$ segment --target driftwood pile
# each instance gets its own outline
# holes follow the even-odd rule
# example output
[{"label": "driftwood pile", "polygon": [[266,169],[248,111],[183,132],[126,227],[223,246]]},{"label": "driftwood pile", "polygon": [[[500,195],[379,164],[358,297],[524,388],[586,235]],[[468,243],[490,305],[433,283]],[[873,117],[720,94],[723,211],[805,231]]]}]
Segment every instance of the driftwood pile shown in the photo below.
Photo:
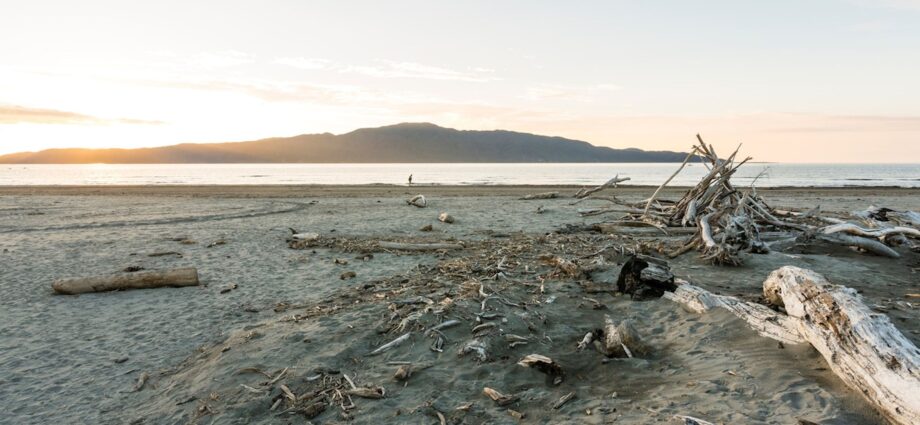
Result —
[{"label": "driftwood pile", "polygon": [[[752,158],[738,158],[740,146],[726,158],[720,158],[712,145],[707,145],[698,134],[698,141],[679,168],[646,200],[639,203],[627,203],[613,197],[592,196],[591,199],[602,199],[617,203],[618,207],[598,208],[578,210],[583,217],[625,211],[626,215],[619,220],[595,225],[606,233],[624,233],[628,230],[646,228],[645,232],[654,234],[656,230],[666,235],[692,233],[681,245],[667,254],[672,258],[697,249],[703,259],[718,265],[741,265],[744,253],[756,254],[814,245],[819,243],[847,246],[881,256],[896,258],[900,256],[894,248],[904,245],[915,251],[920,250],[920,214],[875,207],[843,217],[822,216],[819,205],[804,211],[786,211],[772,208],[757,191],[753,183],[748,188],[736,188],[730,180],[740,167]],[[693,159],[699,159],[708,169],[708,173],[677,202],[658,199],[661,190]],[[580,199],[610,185],[609,182],[592,190],[581,190],[574,196]]]}]

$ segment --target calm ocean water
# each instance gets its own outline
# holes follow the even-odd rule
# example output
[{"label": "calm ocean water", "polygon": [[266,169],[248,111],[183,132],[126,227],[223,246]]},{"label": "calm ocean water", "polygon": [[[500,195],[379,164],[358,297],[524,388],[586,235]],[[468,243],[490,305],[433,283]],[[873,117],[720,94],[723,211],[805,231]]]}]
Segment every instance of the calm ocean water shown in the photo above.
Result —
[{"label": "calm ocean water", "polygon": [[[414,183],[425,184],[462,185],[485,184],[564,184],[585,185],[600,184],[617,174],[633,179],[627,184],[658,185],[677,169],[679,164],[607,163],[540,163],[536,164],[221,164],[85,165],[0,165],[0,185],[193,185],[300,184],[404,184],[409,174],[414,174]],[[920,187],[920,164],[745,164],[734,177],[735,185],[748,185],[759,175],[756,185],[760,187],[791,186],[885,186]],[[673,181],[671,185],[692,185],[707,171],[702,164],[691,164]]]}]

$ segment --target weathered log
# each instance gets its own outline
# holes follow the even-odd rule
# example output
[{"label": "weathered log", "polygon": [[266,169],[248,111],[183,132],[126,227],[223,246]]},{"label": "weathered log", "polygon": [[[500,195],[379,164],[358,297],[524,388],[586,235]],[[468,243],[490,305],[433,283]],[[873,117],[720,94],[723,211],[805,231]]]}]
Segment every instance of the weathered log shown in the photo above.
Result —
[{"label": "weathered log", "polygon": [[920,230],[908,227],[899,226],[874,229],[866,229],[851,223],[841,223],[822,228],[821,232],[825,234],[831,234],[841,232],[863,237],[878,238],[884,237],[893,234],[902,234],[916,237],[920,237]]},{"label": "weathered log", "polygon": [[163,287],[176,287],[195,286],[199,285],[198,273],[196,268],[181,268],[162,271],[149,271],[103,276],[80,278],[60,279],[53,282],[52,287],[57,294],[71,295],[75,294],[119,290],[156,288]]},{"label": "weathered log", "polygon": [[777,312],[764,305],[743,301],[734,297],[715,294],[677,278],[678,285],[675,291],[664,293],[663,297],[682,305],[688,310],[695,313],[704,313],[714,308],[724,308],[748,323],[749,326],[763,336],[788,344],[796,344],[806,342],[799,333],[795,321],[787,315]]},{"label": "weathered log", "polygon": [[636,255],[632,257],[624,263],[617,280],[617,288],[621,293],[628,294],[634,297],[643,298],[660,297],[666,291],[675,291],[674,277],[665,261],[652,257]]},{"label": "weathered log", "polygon": [[830,234],[824,234],[818,235],[818,239],[823,241],[842,245],[853,246],[878,255],[893,258],[899,258],[900,254],[891,248],[877,240],[841,233],[834,233]]},{"label": "weathered log", "polygon": [[543,192],[545,193],[530,194],[520,198],[520,200],[532,200],[549,199],[553,199],[558,197],[559,193],[557,192]]},{"label": "weathered log", "polygon": [[794,319],[800,334],[820,352],[834,372],[849,386],[862,395],[878,410],[892,422],[898,424],[920,424],[920,351],[890,321],[887,316],[873,312],[864,303],[855,290],[831,284],[822,276],[812,271],[786,265],[775,271],[764,281],[764,294],[767,300],[785,308],[788,315]]},{"label": "weathered log", "polygon": [[405,243],[380,241],[382,242],[378,242],[378,246],[383,249],[387,249],[411,251],[422,251],[445,250],[463,249],[464,245],[453,243]]}]

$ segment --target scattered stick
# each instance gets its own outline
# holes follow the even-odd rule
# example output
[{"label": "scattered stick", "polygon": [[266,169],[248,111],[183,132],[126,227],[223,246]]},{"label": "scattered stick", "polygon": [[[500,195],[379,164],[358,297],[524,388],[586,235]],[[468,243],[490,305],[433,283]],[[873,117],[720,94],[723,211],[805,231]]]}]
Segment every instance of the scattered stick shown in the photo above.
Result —
[{"label": "scattered stick", "polygon": [[393,348],[399,345],[408,340],[411,335],[411,331],[397,338],[390,342],[383,345],[369,353],[367,356],[374,356],[380,354]]},{"label": "scattered stick", "polygon": [[377,244],[382,249],[386,249],[410,251],[424,251],[447,250],[463,249],[464,245],[453,243],[411,243],[389,242],[382,241]]}]

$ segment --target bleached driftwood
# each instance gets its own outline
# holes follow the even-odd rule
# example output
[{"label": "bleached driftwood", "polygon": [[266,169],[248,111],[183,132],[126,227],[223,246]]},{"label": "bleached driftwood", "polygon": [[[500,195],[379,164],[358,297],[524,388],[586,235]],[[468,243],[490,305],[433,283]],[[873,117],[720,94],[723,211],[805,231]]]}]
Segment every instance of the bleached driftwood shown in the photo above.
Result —
[{"label": "bleached driftwood", "polygon": [[715,294],[680,279],[676,279],[677,289],[672,292],[665,292],[663,297],[680,304],[690,311],[697,313],[704,313],[715,308],[724,308],[748,323],[749,326],[761,335],[784,343],[793,344],[806,342],[799,333],[794,320],[763,305],[744,301],[734,297]]},{"label": "bleached driftwood", "polygon": [[165,287],[174,287],[197,286],[199,282],[197,268],[180,268],[162,271],[147,271],[95,277],[61,279],[54,281],[52,287],[56,293],[69,295],[85,293],[133,289],[141,289]]},{"label": "bleached driftwood", "polygon": [[576,198],[585,198],[590,195],[594,193],[605,189],[608,187],[612,186],[616,187],[617,183],[628,181],[632,178],[627,177],[621,178],[617,174],[615,177],[609,180],[603,184],[594,188],[590,189],[582,189],[577,192],[574,196]]},{"label": "bleached driftwood", "polygon": [[427,201],[425,197],[423,195],[419,194],[414,196],[405,202],[409,205],[415,206],[419,208],[423,208],[427,207]]},{"label": "bleached driftwood", "polygon": [[849,246],[854,246],[864,250],[881,256],[885,256],[891,258],[899,258],[901,254],[877,240],[843,233],[833,233],[831,234],[824,234],[818,235],[818,239],[827,242]]},{"label": "bleached driftwood", "polygon": [[764,295],[768,301],[784,307],[789,317],[793,319],[801,335],[821,353],[831,368],[843,381],[866,399],[894,424],[920,424],[920,351],[890,321],[887,316],[873,312],[864,303],[855,290],[831,284],[821,275],[809,270],[787,266],[774,271],[764,282]]},{"label": "bleached driftwood", "polygon": [[866,229],[851,223],[841,223],[829,226],[822,228],[821,230],[823,234],[831,234],[840,232],[858,236],[874,238],[879,238],[894,234],[899,234],[908,235],[916,237],[920,237],[920,230],[908,227],[903,227],[899,226],[875,229]]},{"label": "bleached driftwood", "polygon": [[549,199],[553,199],[558,197],[558,192],[543,192],[545,193],[530,194],[520,198],[520,200],[532,200]]},{"label": "bleached driftwood", "polygon": [[636,355],[640,355],[644,354],[648,351],[632,324],[629,320],[624,320],[617,325],[609,315],[605,315],[604,337],[602,341],[596,342],[600,351],[608,357],[627,358],[632,358]]},{"label": "bleached driftwood", "polygon": [[[693,148],[682,163],[680,167],[664,182],[656,189],[652,196],[648,200],[643,213],[643,217],[648,216],[649,210],[654,201],[657,197],[660,192],[673,178],[679,174],[689,161],[692,158],[697,154],[698,150],[695,146]],[[697,136],[698,140],[700,138],[699,133]],[[700,140],[701,144],[702,142],[701,138]]]},{"label": "bleached driftwood", "polygon": [[383,249],[403,250],[410,251],[423,251],[444,250],[463,249],[464,245],[453,243],[405,243],[380,241],[382,242],[378,242],[378,246]]}]

